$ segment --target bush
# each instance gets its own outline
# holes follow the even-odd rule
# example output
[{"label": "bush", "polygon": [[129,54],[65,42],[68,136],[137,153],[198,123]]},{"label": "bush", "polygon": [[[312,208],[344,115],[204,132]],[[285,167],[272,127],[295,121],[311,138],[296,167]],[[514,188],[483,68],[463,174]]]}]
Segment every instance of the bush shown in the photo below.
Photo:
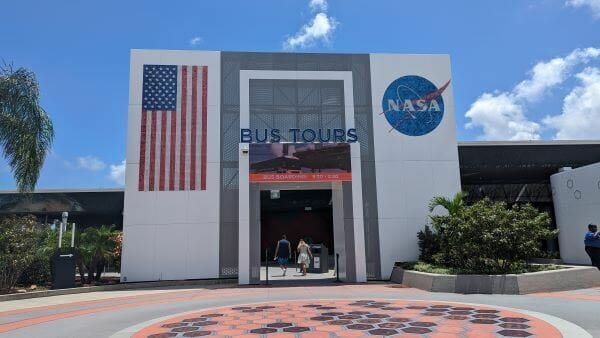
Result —
[{"label": "bush", "polygon": [[43,285],[47,284],[51,282],[51,258],[40,254],[35,254],[29,265],[25,267],[23,271],[16,284],[19,285],[29,286],[30,285]]},{"label": "bush", "polygon": [[[425,262],[404,262],[399,266],[406,270],[412,270],[420,272],[451,275],[464,274],[475,274],[479,272],[456,268],[450,268]],[[555,270],[566,268],[564,266],[549,264],[535,264],[529,265],[520,263],[513,266],[508,273],[515,274]]]},{"label": "bush", "polygon": [[471,206],[462,206],[447,215],[434,215],[430,216],[434,231],[429,234],[427,228],[418,235],[421,253],[425,262],[466,272],[479,273],[507,273],[521,269],[527,260],[540,254],[541,241],[555,237],[558,231],[550,229],[550,219],[547,213],[538,211],[529,204],[521,205],[516,204],[509,208],[504,202],[494,202],[486,198],[477,202]]},{"label": "bush", "polygon": [[115,246],[113,250],[113,261],[115,268],[116,266],[117,271],[120,271],[121,265],[122,250],[123,238],[123,232],[121,231],[115,231],[114,236]]},{"label": "bush", "polygon": [[433,232],[431,228],[427,224],[424,230],[417,232],[418,244],[420,251],[419,260],[430,263],[433,262],[434,255],[440,251],[440,239],[437,233]]},{"label": "bush", "polygon": [[[6,293],[16,285],[28,286],[33,284],[42,285],[52,283],[52,263],[51,258],[58,249],[59,230],[52,230],[46,226],[39,227],[34,216],[23,217],[11,216],[0,219],[0,293]],[[116,265],[120,263],[122,240],[122,232],[115,230],[115,225],[103,225],[99,227],[89,227],[77,233],[75,239],[75,245],[78,256],[78,268],[81,276],[82,283],[91,283],[99,281],[105,265],[110,264]],[[71,231],[63,232],[63,248],[69,246],[71,241]],[[83,276],[87,272],[87,281]]]},{"label": "bush", "polygon": [[[58,241],[58,230],[52,230],[47,226],[42,226],[38,240],[35,246],[35,253],[32,261],[23,271],[21,276],[16,284],[26,286],[34,284],[41,285],[50,284],[52,280],[52,257],[57,249]],[[63,244],[70,243],[71,232],[67,232],[63,234]]]},{"label": "bush", "polygon": [[0,219],[0,293],[7,293],[12,289],[19,279],[23,272],[35,259],[37,246],[43,235],[41,229],[37,227],[35,218],[30,216],[25,217],[9,216]]}]

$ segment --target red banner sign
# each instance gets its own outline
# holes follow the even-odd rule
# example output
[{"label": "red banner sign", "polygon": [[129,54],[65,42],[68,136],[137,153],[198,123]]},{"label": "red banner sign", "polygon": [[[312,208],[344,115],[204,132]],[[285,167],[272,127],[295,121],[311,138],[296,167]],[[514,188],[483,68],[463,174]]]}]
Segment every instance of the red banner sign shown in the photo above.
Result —
[{"label": "red banner sign", "polygon": [[250,168],[249,177],[250,182],[317,182],[352,181],[351,166],[350,145],[346,143],[326,143],[314,144],[274,143],[272,144],[251,144],[249,151]]}]

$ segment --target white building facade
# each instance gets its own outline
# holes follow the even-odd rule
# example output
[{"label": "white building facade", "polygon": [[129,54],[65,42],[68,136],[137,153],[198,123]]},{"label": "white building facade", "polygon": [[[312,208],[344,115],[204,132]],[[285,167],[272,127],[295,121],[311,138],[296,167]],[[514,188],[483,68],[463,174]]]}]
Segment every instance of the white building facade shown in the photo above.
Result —
[{"label": "white building facade", "polygon": [[567,169],[551,176],[551,182],[556,223],[559,231],[558,236],[561,258],[565,263],[574,264],[590,264],[590,259],[584,248],[584,236],[587,231],[588,224],[600,224],[600,162],[574,169]]},{"label": "white building facade", "polygon": [[[461,189],[450,62],[448,55],[244,53],[236,52],[133,50],[131,57],[125,202],[123,220],[124,239],[121,278],[123,282],[237,277],[241,284],[258,283],[260,263],[260,208],[258,194],[261,190],[285,189],[331,189],[333,206],[334,252],[340,253],[341,279],[354,282],[389,278],[394,262],[414,260],[418,257],[416,234],[428,221],[428,201],[435,196],[451,196]],[[318,182],[254,183],[249,180],[248,143],[273,142],[261,138],[263,131],[271,136],[274,129],[281,133],[277,142],[300,144],[323,142],[351,143],[352,180],[347,182]],[[334,137],[323,140],[312,136],[331,131]]]}]

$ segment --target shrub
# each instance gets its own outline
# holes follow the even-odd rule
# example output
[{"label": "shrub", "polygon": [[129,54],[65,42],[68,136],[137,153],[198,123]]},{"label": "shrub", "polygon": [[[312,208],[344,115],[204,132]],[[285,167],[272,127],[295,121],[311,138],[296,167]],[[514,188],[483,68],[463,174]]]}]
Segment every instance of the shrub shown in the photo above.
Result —
[{"label": "shrub", "polygon": [[[30,264],[23,270],[22,274],[17,283],[19,285],[23,285],[25,286],[34,284],[41,285],[52,283],[52,256],[58,248],[58,230],[52,230],[47,226],[43,226],[40,230],[40,235],[36,244],[34,257]],[[63,235],[63,245],[70,243],[71,232],[65,232]]]},{"label": "shrub", "polygon": [[37,245],[44,233],[37,227],[35,218],[30,216],[23,217],[11,216],[0,218],[0,293],[7,293],[12,289],[25,269],[35,260]]},{"label": "shrub", "polygon": [[476,273],[507,273],[520,269],[525,264],[526,260],[539,254],[542,241],[555,237],[558,231],[550,229],[550,218],[546,212],[540,212],[529,204],[521,205],[516,204],[511,207],[502,202],[495,202],[486,198],[477,202],[471,206],[461,206],[447,215],[434,215],[430,216],[434,231],[427,235],[427,228],[420,233],[419,242],[424,261],[458,270]]},{"label": "shrub", "polygon": [[440,251],[440,239],[437,233],[433,232],[431,228],[426,224],[425,228],[417,233],[418,244],[420,251],[419,260],[430,263],[433,262],[434,255]]},{"label": "shrub", "polygon": [[52,274],[51,271],[51,258],[44,255],[39,254],[35,253],[29,265],[25,267],[17,282],[17,285],[22,285],[26,286],[35,284],[36,285],[44,285],[50,283]]},{"label": "shrub", "polygon": [[120,267],[122,254],[123,234],[123,231],[115,231],[114,236],[115,246],[113,250],[113,254],[114,266],[116,267],[117,271],[120,271]]},{"label": "shrub", "polygon": [[[441,266],[425,262],[404,262],[400,264],[403,269],[429,273],[450,275],[463,274],[475,274],[480,272],[466,270],[458,268],[458,269]],[[565,268],[564,266],[549,264],[538,264],[528,265],[519,263],[514,265],[508,273],[515,274],[556,270]]]}]

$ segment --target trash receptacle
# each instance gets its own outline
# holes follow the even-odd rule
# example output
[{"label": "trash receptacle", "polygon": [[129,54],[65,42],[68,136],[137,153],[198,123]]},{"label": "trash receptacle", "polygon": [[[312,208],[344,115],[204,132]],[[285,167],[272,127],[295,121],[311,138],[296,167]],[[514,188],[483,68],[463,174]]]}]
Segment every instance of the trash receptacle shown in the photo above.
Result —
[{"label": "trash receptacle", "polygon": [[59,249],[52,258],[53,283],[52,288],[57,289],[74,288],[76,285],[75,281],[76,269],[76,262],[77,258],[74,248],[62,249],[64,250]]},{"label": "trash receptacle", "polygon": [[328,251],[327,247],[322,244],[311,244],[310,248],[313,258],[307,270],[310,273],[325,273],[329,272]]}]

